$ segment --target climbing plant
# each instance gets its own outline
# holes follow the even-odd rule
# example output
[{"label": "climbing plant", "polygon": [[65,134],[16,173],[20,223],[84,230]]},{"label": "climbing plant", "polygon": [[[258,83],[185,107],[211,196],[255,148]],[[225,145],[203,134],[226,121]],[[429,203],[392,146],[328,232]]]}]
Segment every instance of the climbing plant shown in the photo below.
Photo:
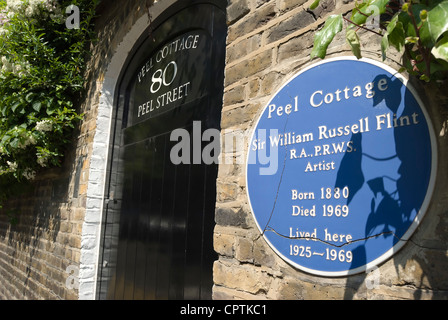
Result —
[{"label": "climbing plant", "polygon": [[[0,204],[13,192],[18,184],[31,181],[42,168],[60,166],[74,127],[82,117],[77,111],[76,101],[80,96],[85,81],[83,72],[88,54],[88,44],[93,38],[92,25],[97,1],[87,0],[70,0],[66,1],[46,0],[0,0]],[[79,24],[67,23],[72,18],[79,18]],[[77,13],[77,17],[70,14]]]},{"label": "climbing plant", "polygon": [[[330,16],[321,30],[316,33],[311,58],[319,57],[323,59],[326,55],[327,48],[337,34],[345,29],[345,37],[357,59],[362,57],[360,39],[358,34],[359,30],[366,30],[381,37],[381,48],[383,61],[386,57],[388,50],[392,47],[403,54],[403,58],[401,72],[407,72],[418,77],[424,81],[439,80],[447,77],[448,67],[448,0],[365,0],[354,3],[354,7],[349,17],[339,14]],[[319,5],[321,0],[315,0],[309,8],[314,11]]]}]

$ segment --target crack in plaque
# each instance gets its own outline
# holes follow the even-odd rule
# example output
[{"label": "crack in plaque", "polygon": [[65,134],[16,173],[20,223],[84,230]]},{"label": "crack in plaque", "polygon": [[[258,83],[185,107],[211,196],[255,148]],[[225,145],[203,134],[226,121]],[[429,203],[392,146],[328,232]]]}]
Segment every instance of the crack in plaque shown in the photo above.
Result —
[{"label": "crack in plaque", "polygon": [[398,236],[392,231],[384,232],[377,234],[358,239],[352,240],[339,245],[323,240],[319,238],[303,236],[304,237],[295,237],[287,236],[278,232],[273,228],[267,225],[264,231],[269,231],[274,233],[281,237],[292,240],[309,240],[318,241],[331,246],[339,248],[349,245],[356,242],[365,241],[369,239],[378,237],[386,235],[391,235],[395,237],[398,241],[402,241],[409,242],[420,248],[425,249],[438,249],[435,247],[424,246],[419,244],[411,239],[404,239]]},{"label": "crack in plaque", "polygon": [[[273,207],[270,214],[269,218],[261,234],[264,235],[264,234],[268,227],[269,229],[269,222],[271,221],[276,205],[277,200],[279,195],[279,192],[282,181],[285,168],[286,164],[287,156],[287,145],[285,145],[285,156],[283,162],[282,172],[281,173],[280,178],[277,189],[276,195],[274,199]],[[286,118],[285,124],[283,130],[283,135],[286,131],[286,127],[289,120],[289,113]]]},{"label": "crack in plaque", "polygon": [[284,235],[278,232],[274,229],[274,228],[266,226],[265,231],[270,231],[276,234],[281,237],[292,240],[309,240],[318,241],[331,246],[340,248],[341,247],[354,243],[386,235],[392,235],[400,241],[410,241],[408,240],[404,240],[397,236],[395,234],[393,231],[378,233],[380,234],[373,235],[358,239],[353,240],[337,245],[319,238],[311,237],[303,236],[305,237],[293,237]]}]

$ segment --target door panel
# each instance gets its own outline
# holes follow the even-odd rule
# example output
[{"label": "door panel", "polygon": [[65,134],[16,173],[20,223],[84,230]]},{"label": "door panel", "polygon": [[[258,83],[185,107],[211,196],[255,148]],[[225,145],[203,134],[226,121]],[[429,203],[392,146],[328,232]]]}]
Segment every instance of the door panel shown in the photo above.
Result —
[{"label": "door panel", "polygon": [[119,240],[115,281],[115,288],[110,288],[114,293],[114,299],[203,299],[210,298],[212,282],[212,265],[215,258],[212,244],[214,213],[216,170],[213,166],[187,164],[173,165],[169,158],[169,152],[174,143],[169,140],[169,132],[126,147],[124,147],[125,166]]},{"label": "door panel", "polygon": [[[219,129],[222,100],[226,29],[225,18],[225,0],[219,8],[214,1],[179,1],[151,25],[153,29],[139,40],[132,52],[126,67],[122,73],[117,101],[116,121],[111,159],[108,195],[102,239],[102,252],[98,291],[100,299],[210,299],[213,285],[212,272],[213,262],[217,257],[213,247],[214,214],[216,195],[217,164],[193,164],[193,154],[190,154],[190,162],[174,165],[170,158],[170,150],[179,142],[170,140],[171,132],[176,129],[184,129],[193,137],[193,121],[200,121],[202,131],[212,128]],[[157,55],[185,39],[193,39],[196,34],[198,42],[195,53],[185,51],[176,56],[169,57],[175,62],[151,66],[152,61],[158,61]],[[171,91],[169,105],[150,111],[149,101],[156,103],[162,97],[167,97]],[[191,96],[180,98],[180,85],[188,81]],[[155,81],[150,82],[151,74],[143,81],[142,66],[147,70],[152,70]],[[165,91],[157,91],[159,85],[150,87],[155,83],[166,85]],[[194,143],[205,143],[190,139],[190,151]],[[153,71],[166,68],[166,75]]]},{"label": "door panel", "polygon": [[[210,128],[219,129],[222,100],[226,32],[225,15],[226,1],[204,1],[184,0],[171,7],[152,24],[152,30],[142,37],[135,46],[122,73],[117,98],[116,121],[111,153],[104,227],[102,233],[102,247],[97,296],[101,299],[211,299],[213,283],[212,264],[217,257],[213,247],[214,214],[216,197],[217,164],[193,164],[193,153],[190,154],[190,162],[174,165],[170,158],[170,151],[179,141],[170,141],[171,131],[180,128],[186,130],[193,139],[193,121],[200,121],[202,132]],[[151,59],[169,45],[188,38],[193,39],[194,35],[198,36],[197,52],[184,52],[178,56],[173,56],[177,69],[170,70],[174,64],[167,63],[154,66],[152,70],[167,68],[166,81],[161,83],[175,86],[149,94],[152,82],[142,82],[142,65],[149,66]],[[171,92],[171,104],[167,108],[143,115],[141,106],[151,100],[155,103],[163,95]],[[188,81],[192,95],[181,100],[176,88]],[[193,151],[193,143],[205,143],[190,139],[190,150]],[[176,72],[179,77],[171,82]]]}]

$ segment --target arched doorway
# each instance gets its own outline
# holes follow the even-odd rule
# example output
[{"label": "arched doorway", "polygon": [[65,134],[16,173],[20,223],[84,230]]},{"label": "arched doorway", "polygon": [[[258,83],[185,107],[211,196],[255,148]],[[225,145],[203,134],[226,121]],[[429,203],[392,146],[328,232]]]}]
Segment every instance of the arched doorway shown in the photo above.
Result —
[{"label": "arched doorway", "polygon": [[[226,30],[225,17],[225,1],[177,1],[154,21],[135,44],[120,75],[115,97],[116,105],[106,198],[98,280],[98,298],[104,299],[211,299],[212,279],[212,267],[215,256],[213,247],[214,209],[216,198],[216,186],[217,164],[207,164],[197,159],[194,150],[204,130],[219,129],[222,98]],[[178,141],[172,138],[172,131],[182,129],[190,134],[191,145],[189,161],[173,162],[171,151]]]}]

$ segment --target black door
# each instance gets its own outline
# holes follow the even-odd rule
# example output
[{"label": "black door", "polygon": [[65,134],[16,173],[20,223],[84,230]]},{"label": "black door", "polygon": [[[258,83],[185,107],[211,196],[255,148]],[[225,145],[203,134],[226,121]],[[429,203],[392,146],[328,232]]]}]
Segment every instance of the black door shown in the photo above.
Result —
[{"label": "black door", "polygon": [[[102,252],[98,294],[100,299],[210,299],[213,282],[212,265],[216,258],[213,246],[214,212],[216,196],[217,163],[208,164],[198,160],[197,145],[206,145],[196,131],[198,122],[202,131],[209,129],[219,129],[222,97],[226,26],[225,21],[225,4],[218,1],[178,1],[154,22],[136,45],[122,74],[117,99],[116,126],[110,167],[109,188],[102,239]],[[171,135],[176,128],[187,134],[189,147],[182,149],[188,156],[171,151],[181,142]]]}]

